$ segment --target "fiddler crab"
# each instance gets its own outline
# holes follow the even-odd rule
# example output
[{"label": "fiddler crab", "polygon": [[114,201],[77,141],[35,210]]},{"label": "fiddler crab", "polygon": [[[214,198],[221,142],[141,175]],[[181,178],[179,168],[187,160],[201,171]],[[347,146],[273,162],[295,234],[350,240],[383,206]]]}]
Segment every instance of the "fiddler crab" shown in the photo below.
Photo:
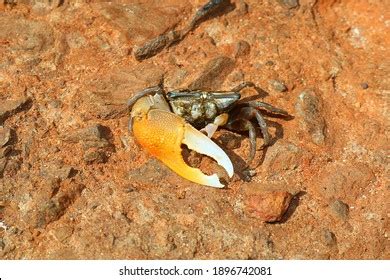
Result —
[{"label": "fiddler crab", "polygon": [[[161,161],[179,175],[195,183],[218,188],[224,187],[217,174],[205,175],[200,169],[189,166],[182,157],[182,144],[195,152],[209,156],[224,168],[230,179],[233,175],[234,171],[232,162],[223,150],[210,139],[219,127],[238,132],[248,132],[250,141],[250,152],[247,167],[251,163],[255,155],[256,147],[256,126],[250,121],[255,118],[264,138],[264,146],[270,145],[270,137],[265,120],[260,110],[265,110],[273,114],[284,116],[289,116],[287,112],[277,108],[267,103],[257,101],[239,102],[241,96],[240,91],[247,87],[255,87],[252,82],[244,82],[230,91],[208,91],[184,89],[165,92],[161,85],[147,88],[135,94],[128,102],[129,109],[131,109],[129,125],[129,129],[133,134],[137,142],[152,155]],[[199,132],[196,128],[202,128]]]}]

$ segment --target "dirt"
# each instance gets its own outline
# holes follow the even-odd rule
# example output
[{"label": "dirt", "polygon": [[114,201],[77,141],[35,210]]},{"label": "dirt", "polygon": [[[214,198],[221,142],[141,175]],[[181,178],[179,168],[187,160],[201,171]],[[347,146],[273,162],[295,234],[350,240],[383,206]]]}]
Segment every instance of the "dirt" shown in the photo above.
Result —
[{"label": "dirt", "polygon": [[[0,5],[0,257],[4,259],[389,259],[389,93],[390,19],[383,1],[343,0],[260,1],[252,0],[233,0],[204,20],[181,41],[142,61],[135,60],[134,50],[164,32],[185,26],[194,13],[205,1],[98,1],[3,1]],[[250,182],[245,181],[242,172],[249,154],[249,141],[247,135],[220,129],[214,139],[227,153],[233,162],[236,173],[225,189],[216,189],[191,183],[175,174],[137,145],[127,128],[129,118],[126,101],[141,89],[158,84],[163,79],[166,88],[204,87],[216,90],[229,90],[244,81],[252,81],[262,90],[245,89],[242,93],[244,99],[254,96],[289,112],[292,118],[266,117],[272,139],[271,147],[257,150],[254,167],[255,174]],[[263,216],[272,216],[273,222],[264,222]],[[260,132],[257,142],[259,148],[263,142]]]}]

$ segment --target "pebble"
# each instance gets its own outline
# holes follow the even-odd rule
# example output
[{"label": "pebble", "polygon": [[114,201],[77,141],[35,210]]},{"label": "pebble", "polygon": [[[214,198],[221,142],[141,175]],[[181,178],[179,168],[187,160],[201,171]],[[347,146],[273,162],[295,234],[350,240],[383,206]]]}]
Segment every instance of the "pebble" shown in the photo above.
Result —
[{"label": "pebble", "polygon": [[104,135],[105,127],[99,124],[97,124],[81,129],[80,129],[64,137],[64,141],[75,143],[83,141],[91,141],[96,142],[94,141],[99,141],[105,138]]},{"label": "pebble", "polygon": [[1,101],[0,106],[0,123],[4,122],[5,120],[6,119],[12,116],[21,111],[25,110],[31,102],[31,98],[19,98],[21,99],[11,100],[5,100]]},{"label": "pebble", "polygon": [[236,8],[237,12],[236,10],[237,15],[242,16],[248,13],[249,9],[249,7],[247,3],[245,1],[241,0],[239,2],[238,0],[237,6],[237,10]]},{"label": "pebble", "polygon": [[67,226],[63,226],[53,230],[53,233],[55,237],[56,237],[58,241],[63,242],[67,239],[72,235],[74,230],[73,227]]},{"label": "pebble", "polygon": [[301,160],[303,153],[302,149],[298,147],[292,143],[288,142],[289,141],[280,140],[270,147],[267,152],[264,159],[263,166],[267,171],[268,174],[284,173],[288,170],[293,170],[297,168],[301,164]]},{"label": "pebble", "polygon": [[73,168],[73,167],[65,165],[61,165],[57,163],[49,163],[51,164],[47,164],[43,169],[42,167],[41,174],[42,176],[46,176],[59,179],[64,180],[71,177],[72,173],[76,172],[75,171]]},{"label": "pebble", "polygon": [[136,183],[134,182],[140,183],[149,184],[152,182],[160,182],[166,178],[170,172],[168,168],[163,164],[157,160],[155,159],[151,159],[138,168],[131,170],[128,175],[128,178],[131,183]]},{"label": "pebble", "polygon": [[283,92],[287,91],[287,87],[286,86],[282,81],[278,80],[270,80],[269,83],[270,86],[275,90],[279,92]]},{"label": "pebble", "polygon": [[290,9],[295,8],[299,6],[299,1],[297,0],[278,0],[279,3],[285,6]]},{"label": "pebble", "polygon": [[6,146],[2,148],[0,148],[0,159],[5,157],[12,151],[12,147],[10,146]]},{"label": "pebble", "polygon": [[241,40],[234,44],[234,57],[237,58],[247,56],[250,52],[250,46],[248,42],[243,40]]},{"label": "pebble", "polygon": [[111,146],[109,140],[111,133],[110,128],[106,127],[99,124],[97,124],[81,129],[77,130],[74,132],[70,132],[69,135],[64,136],[63,138],[66,142],[75,143],[82,143],[83,150],[87,150],[91,148],[106,148]]},{"label": "pebble", "polygon": [[31,224],[36,228],[44,228],[50,223],[57,220],[64,214],[67,209],[81,194],[85,186],[78,183],[70,182],[69,185],[62,185],[57,194],[52,198],[41,204],[39,209],[35,212],[31,218]]},{"label": "pebble", "polygon": [[270,192],[264,192],[250,195],[246,198],[245,203],[247,207],[247,211],[253,216],[265,222],[273,222],[280,221],[288,208],[293,197],[289,192],[281,191],[272,191]]},{"label": "pebble", "polygon": [[0,178],[2,178],[4,173],[5,168],[7,163],[7,159],[5,158],[0,158]]},{"label": "pebble", "polygon": [[361,85],[360,85],[362,89],[368,89],[369,87],[370,86],[366,83],[361,83]]},{"label": "pebble", "polygon": [[299,95],[295,106],[297,114],[301,118],[300,123],[303,130],[310,135],[313,142],[318,145],[322,145],[325,144],[326,136],[326,125],[325,120],[323,116],[322,109],[322,100],[318,97],[314,91],[310,90],[305,90]]},{"label": "pebble", "polygon": [[100,119],[110,119],[122,117],[126,117],[128,113],[127,101],[133,94],[146,88],[147,87],[155,86],[161,83],[164,73],[162,68],[151,63],[145,62],[132,68],[124,67],[120,67],[109,74],[98,78],[87,86],[89,87],[88,93],[82,96],[82,101],[90,117],[96,117]]},{"label": "pebble", "polygon": [[338,218],[344,221],[348,219],[349,213],[349,205],[340,200],[334,200],[330,205],[331,212]]},{"label": "pebble", "polygon": [[90,151],[86,151],[83,157],[84,161],[88,164],[97,163],[103,163],[107,162],[108,158],[105,152],[100,150],[88,150]]},{"label": "pebble", "polygon": [[337,240],[335,234],[329,230],[328,229],[324,229],[322,233],[322,238],[324,242],[327,246],[333,246],[337,244]]},{"label": "pebble", "polygon": [[4,147],[9,141],[11,137],[11,129],[10,129],[6,127],[0,126],[0,147]]},{"label": "pebble", "polygon": [[224,56],[219,56],[209,61],[204,68],[201,74],[189,85],[189,89],[193,89],[214,90],[218,89],[222,84],[227,75],[231,73],[233,69],[235,64],[234,60],[228,57]]}]

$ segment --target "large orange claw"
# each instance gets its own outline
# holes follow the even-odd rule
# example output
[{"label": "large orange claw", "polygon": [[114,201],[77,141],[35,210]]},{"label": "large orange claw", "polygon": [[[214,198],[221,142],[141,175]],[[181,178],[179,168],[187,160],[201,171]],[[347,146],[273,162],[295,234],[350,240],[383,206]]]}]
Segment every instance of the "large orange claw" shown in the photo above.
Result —
[{"label": "large orange claw", "polygon": [[230,178],[233,174],[233,167],[231,161],[222,149],[205,135],[194,128],[180,117],[169,111],[169,107],[161,95],[141,97],[134,105],[131,114],[132,129],[137,142],[151,154],[160,160],[175,172],[181,176],[193,182],[213,187],[221,188],[225,186],[219,182],[219,178],[216,174],[208,175],[204,174],[199,169],[188,166],[182,156],[182,149],[181,145],[184,144],[190,149],[202,154],[209,156],[217,161],[227,172]]}]

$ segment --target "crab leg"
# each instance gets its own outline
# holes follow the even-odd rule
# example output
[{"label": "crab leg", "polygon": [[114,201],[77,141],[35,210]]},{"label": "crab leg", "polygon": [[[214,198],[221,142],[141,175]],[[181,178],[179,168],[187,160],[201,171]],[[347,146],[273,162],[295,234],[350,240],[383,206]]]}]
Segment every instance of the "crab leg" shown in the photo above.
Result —
[{"label": "crab leg", "polygon": [[233,174],[233,167],[231,161],[222,149],[205,135],[197,130],[178,116],[168,111],[159,109],[152,109],[142,114],[135,116],[133,120],[133,133],[139,144],[145,148],[149,153],[160,160],[176,173],[189,180],[204,185],[220,188],[225,186],[219,181],[219,177],[215,174],[209,175],[204,174],[201,170],[189,166],[184,160],[182,156],[182,144],[185,144],[190,149],[194,150],[199,153],[209,156],[218,162],[226,171],[231,178]]},{"label": "crab leg", "polygon": [[223,113],[215,118],[214,122],[212,123],[207,124],[207,125],[199,131],[204,132],[205,132],[209,138],[213,138],[212,137],[217,130],[219,126],[222,126],[226,124],[228,120],[229,116],[227,113]]}]

